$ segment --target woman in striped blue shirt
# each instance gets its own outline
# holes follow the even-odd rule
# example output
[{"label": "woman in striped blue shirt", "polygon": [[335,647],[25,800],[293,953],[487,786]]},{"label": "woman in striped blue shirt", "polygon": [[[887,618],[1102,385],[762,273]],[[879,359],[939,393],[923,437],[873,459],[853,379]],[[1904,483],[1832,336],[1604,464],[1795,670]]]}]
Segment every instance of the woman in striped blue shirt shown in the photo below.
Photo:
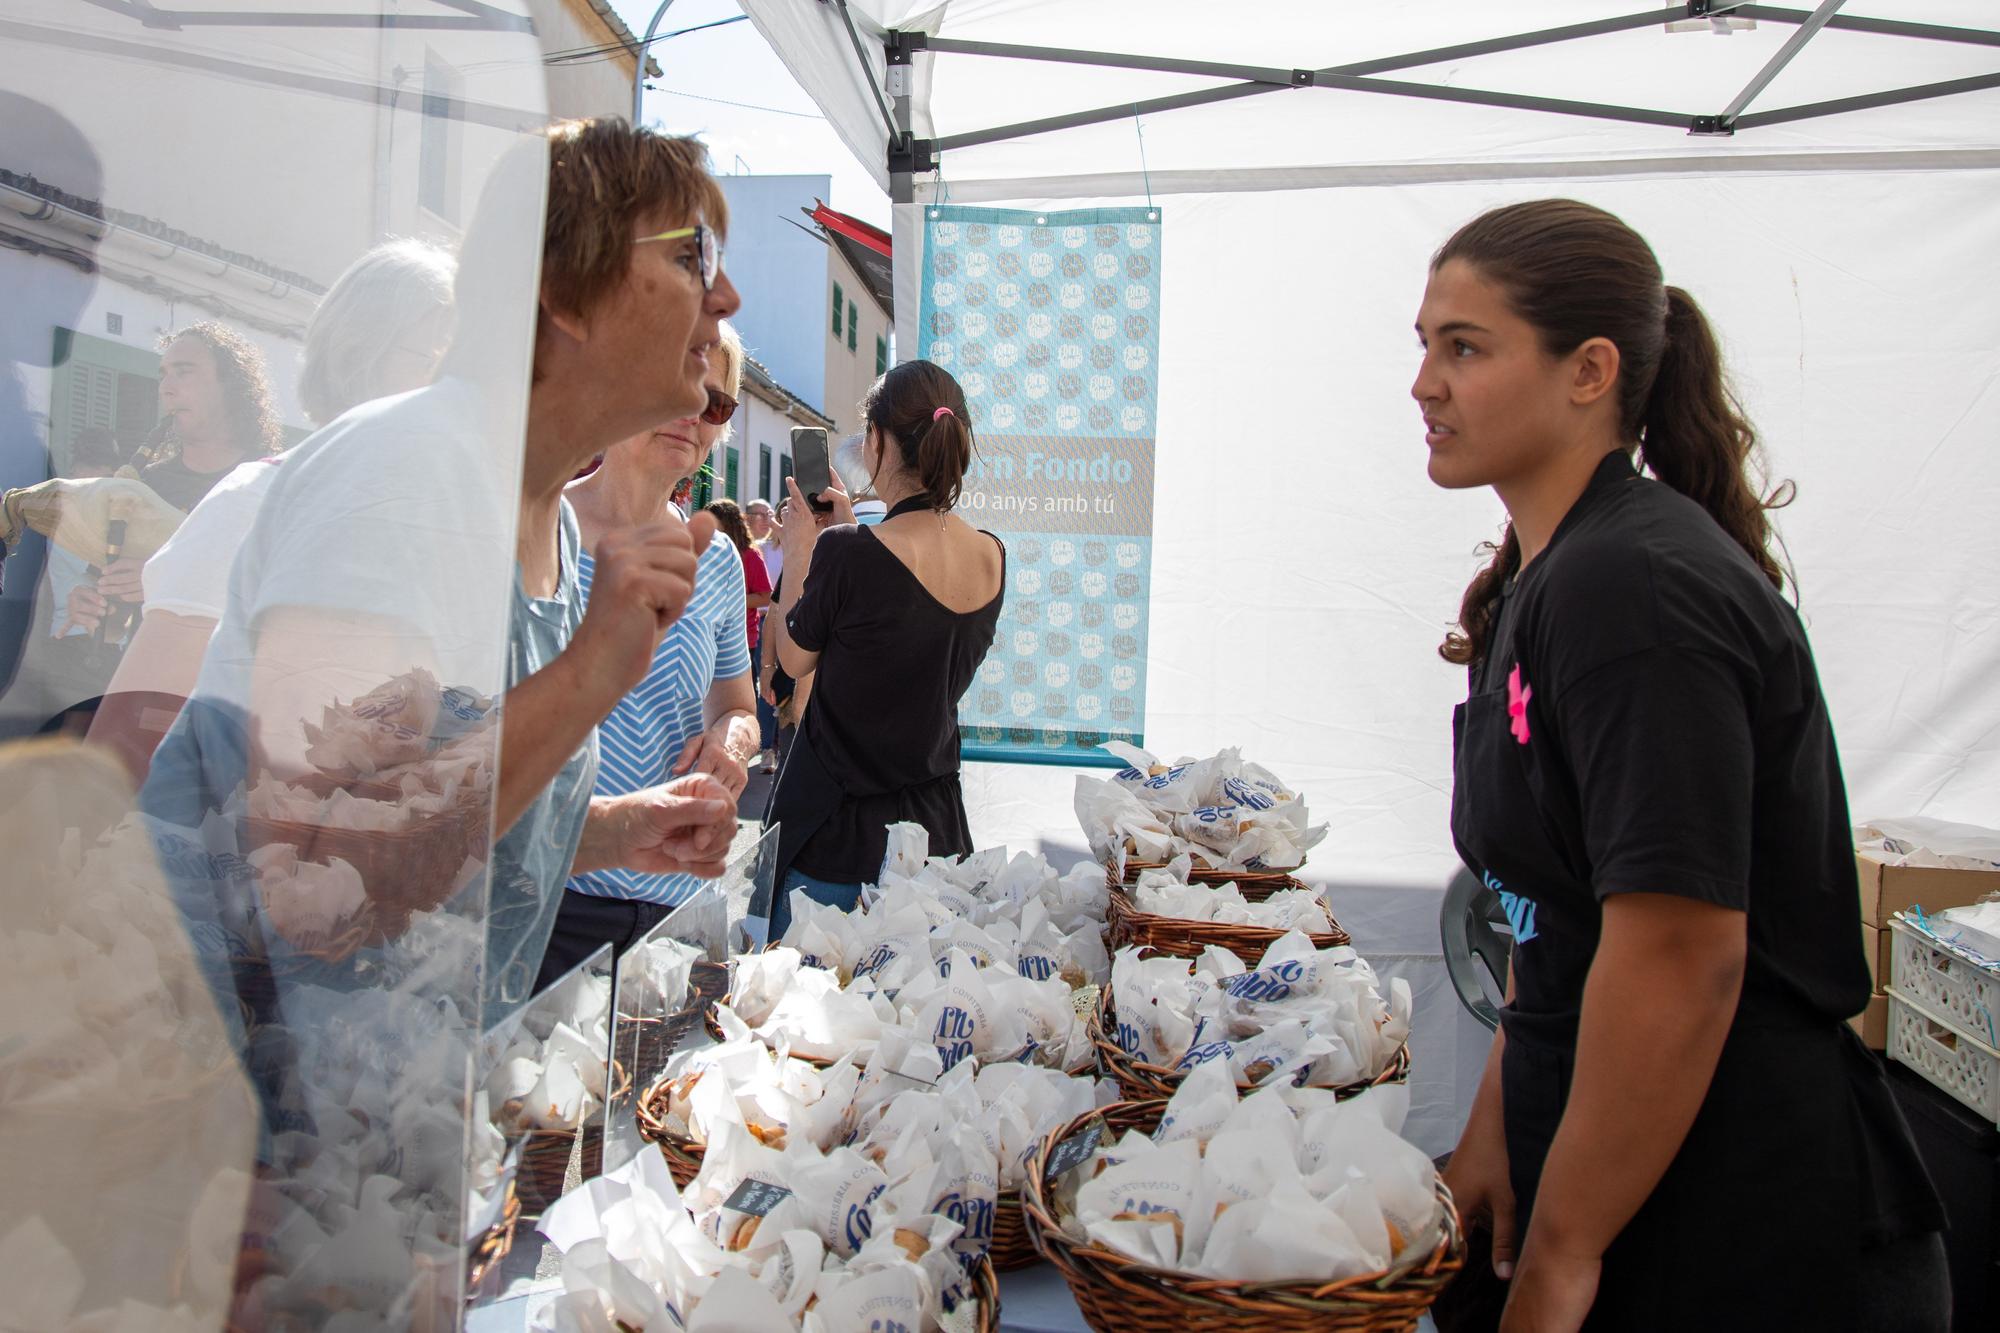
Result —
[{"label": "woman in striped blue shirt", "polygon": [[[598,727],[600,758],[594,795],[618,796],[693,772],[710,773],[739,798],[747,781],[747,762],[761,750],[746,629],[747,610],[744,569],[733,541],[719,530],[699,561],[695,589],[684,614],[663,634],[648,675]],[[708,406],[701,415],[671,422],[611,447],[599,468],[566,490],[582,531],[579,582],[587,600],[594,572],[590,552],[605,533],[657,520],[673,504],[671,497],[729,437],[742,375],[742,345],[734,329],[724,322],[707,378]],[[568,882],[537,983],[539,991],[606,943],[621,951],[701,889],[704,882],[688,874],[653,874],[613,868],[576,875]]]}]

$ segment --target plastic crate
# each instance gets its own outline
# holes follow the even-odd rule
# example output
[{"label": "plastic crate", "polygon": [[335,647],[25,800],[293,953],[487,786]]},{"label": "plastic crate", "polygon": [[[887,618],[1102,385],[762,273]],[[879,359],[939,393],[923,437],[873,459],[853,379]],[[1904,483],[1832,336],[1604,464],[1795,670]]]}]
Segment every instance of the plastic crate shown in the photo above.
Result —
[{"label": "plastic crate", "polygon": [[2000,1128],[2000,1044],[1994,1028],[2000,1019],[2000,969],[1991,969],[1914,929],[1899,917],[1892,922],[1895,938],[1888,1001],[1887,1057],[1906,1066]]},{"label": "plastic crate", "polygon": [[1889,988],[1925,1012],[1959,1032],[1984,1042],[1990,1048],[2000,1049],[2000,969],[1984,966],[1975,958],[1920,931],[1901,913],[1891,919],[1893,942]]}]

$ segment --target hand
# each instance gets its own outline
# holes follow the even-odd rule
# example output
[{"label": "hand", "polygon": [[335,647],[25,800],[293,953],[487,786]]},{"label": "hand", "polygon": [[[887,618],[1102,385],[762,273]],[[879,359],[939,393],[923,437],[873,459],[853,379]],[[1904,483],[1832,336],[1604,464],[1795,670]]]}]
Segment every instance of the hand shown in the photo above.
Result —
[{"label": "hand", "polygon": [[97,584],[97,591],[106,598],[138,603],[143,597],[142,577],[143,561],[133,557],[121,557],[105,566]]},{"label": "hand", "polygon": [[673,765],[672,772],[676,777],[692,772],[710,775],[729,791],[732,803],[741,796],[747,784],[747,767],[729,753],[723,741],[705,730],[689,742]]},{"label": "hand", "polygon": [[816,522],[820,528],[841,524],[852,525],[857,521],[850,497],[836,474],[828,486],[819,493],[822,500],[832,505],[831,512],[821,515],[816,513]]},{"label": "hand", "polygon": [[1504,1281],[1513,1278],[1517,1253],[1515,1230],[1515,1202],[1502,1123],[1498,1114],[1474,1115],[1467,1125],[1445,1171],[1444,1180],[1467,1224],[1487,1227],[1492,1235],[1492,1260],[1495,1276]]},{"label": "hand", "polygon": [[579,654],[577,662],[585,664],[585,678],[610,682],[621,697],[645,679],[662,634],[684,611],[694,588],[699,557],[714,535],[714,517],[704,513],[684,524],[677,516],[608,533],[598,542],[590,600],[584,618],[568,651]]},{"label": "hand", "polygon": [[766,705],[774,709],[778,706],[775,692],[774,676],[769,672],[765,672],[761,678],[759,688],[759,696]]},{"label": "hand", "polygon": [[109,602],[94,589],[85,584],[79,584],[69,593],[64,610],[65,623],[64,632],[69,628],[80,628],[93,633],[97,630],[109,608]]},{"label": "hand", "polygon": [[708,774],[697,773],[617,798],[618,831],[615,864],[644,873],[688,873],[704,879],[719,878],[726,868],[726,859],[737,829],[735,800],[721,783]]},{"label": "hand", "polygon": [[1592,1310],[1601,1274],[1601,1258],[1563,1255],[1552,1251],[1538,1241],[1527,1248],[1501,1320],[1500,1333],[1577,1333]]}]

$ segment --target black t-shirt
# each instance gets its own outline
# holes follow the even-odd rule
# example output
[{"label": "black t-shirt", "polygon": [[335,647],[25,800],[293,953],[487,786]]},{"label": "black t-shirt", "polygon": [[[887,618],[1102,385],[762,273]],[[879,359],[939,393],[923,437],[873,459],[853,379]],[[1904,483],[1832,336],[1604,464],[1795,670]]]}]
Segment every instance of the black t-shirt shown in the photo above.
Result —
[{"label": "black t-shirt", "polygon": [[[1004,598],[1004,548],[1002,588],[987,605],[967,613],[954,612],[936,599],[909,568],[865,526],[827,528],[817,540],[806,586],[786,622],[791,639],[800,649],[820,653],[811,698],[799,731],[818,767],[838,785],[843,798],[791,862],[806,873],[835,882],[872,882],[880,871],[887,823],[907,818],[932,829],[933,851],[964,853],[972,848],[952,846],[966,825],[956,780],[961,761],[957,706],[993,641]],[[796,781],[790,760],[773,805],[773,818],[782,822],[795,797],[786,789]]]},{"label": "black t-shirt", "polygon": [[177,454],[139,469],[139,478],[170,504],[184,512],[190,512],[221,479],[242,462],[250,461],[248,457],[237,460],[214,472],[198,472],[188,468],[180,456]]},{"label": "black t-shirt", "polygon": [[1699,506],[1661,483],[1639,476],[1624,453],[1613,453],[1502,602],[1486,658],[1471,671],[1470,696],[1455,720],[1458,766],[1452,824],[1462,857],[1502,897],[1516,930],[1515,994],[1507,1031],[1562,1042],[1573,1038],[1606,896],[1635,891],[1685,896],[1747,912],[1745,1005],[1803,1017],[1845,1018],[1865,1006],[1871,988],[1858,936],[1859,906],[1846,797],[1832,730],[1806,637],[1795,612],[1752,561]]}]

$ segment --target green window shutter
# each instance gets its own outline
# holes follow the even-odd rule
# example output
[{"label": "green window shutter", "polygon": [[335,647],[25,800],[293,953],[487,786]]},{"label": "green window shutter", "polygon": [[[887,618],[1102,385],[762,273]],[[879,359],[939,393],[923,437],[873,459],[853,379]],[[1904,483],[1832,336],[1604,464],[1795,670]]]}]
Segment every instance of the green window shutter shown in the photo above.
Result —
[{"label": "green window shutter", "polygon": [[832,332],[836,338],[841,334],[843,321],[843,292],[841,286],[836,282],[833,286],[832,309]]},{"label": "green window shutter", "polygon": [[858,304],[850,302],[848,308],[847,335],[847,345],[850,352],[855,351],[857,346],[858,326]]},{"label": "green window shutter", "polygon": [[876,355],[876,375],[881,375],[886,372],[888,365],[887,339],[879,336],[875,341]]},{"label": "green window shutter", "polygon": [[740,467],[740,450],[734,446],[727,448],[726,475],[726,489],[724,493],[727,498],[736,499],[740,493],[739,489]]},{"label": "green window shutter", "polygon": [[773,497],[772,451],[769,445],[759,445],[759,468],[760,496],[768,501]]},{"label": "green window shutter", "polygon": [[68,471],[70,445],[77,433],[92,426],[111,429],[121,449],[128,457],[158,423],[159,353],[59,327],[54,332],[48,439],[57,476]]}]

